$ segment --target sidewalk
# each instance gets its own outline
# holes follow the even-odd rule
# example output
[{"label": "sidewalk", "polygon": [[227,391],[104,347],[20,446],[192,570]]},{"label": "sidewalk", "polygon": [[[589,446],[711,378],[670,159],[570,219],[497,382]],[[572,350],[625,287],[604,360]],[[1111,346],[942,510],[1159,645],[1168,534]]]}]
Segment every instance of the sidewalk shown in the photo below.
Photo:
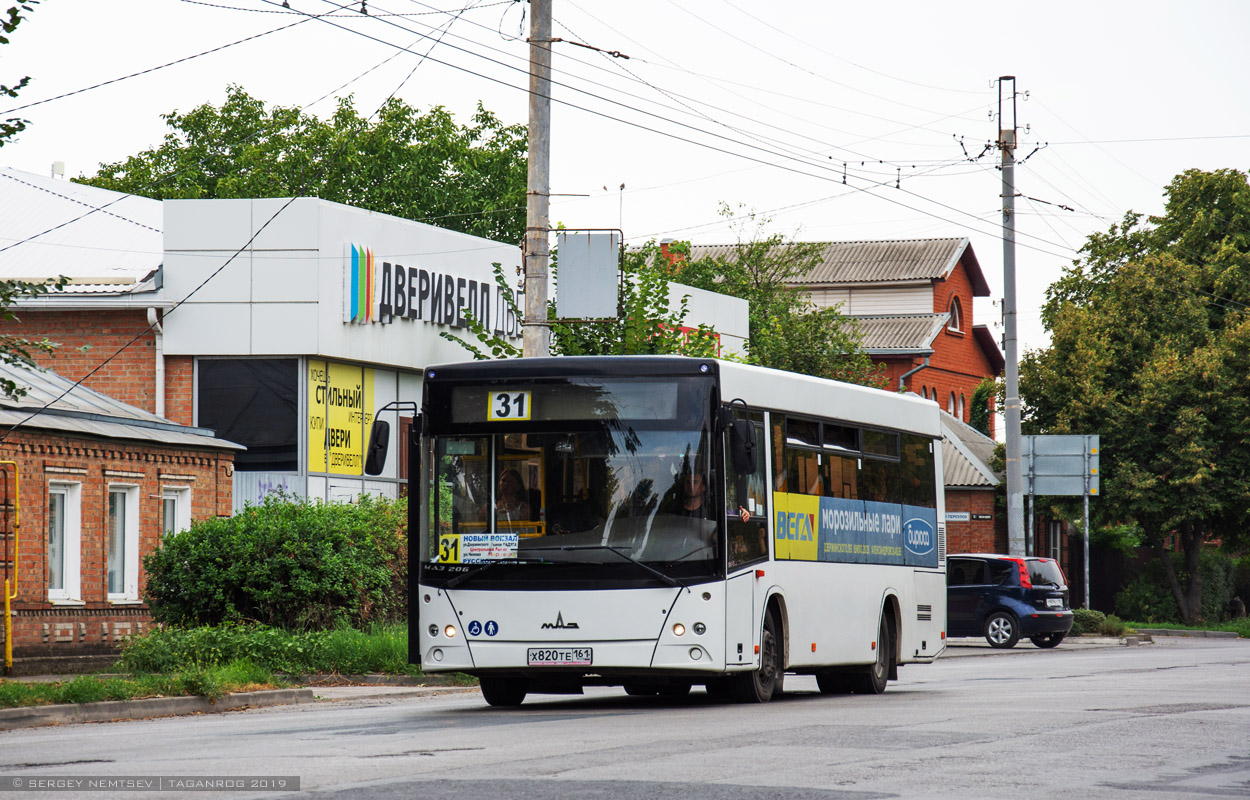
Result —
[{"label": "sidewalk", "polygon": [[[144,698],[132,700],[37,706],[0,709],[0,731],[38,726],[189,715],[298,704],[379,699],[393,699],[471,691],[477,691],[477,685],[456,685],[444,683],[420,683],[405,676],[364,675],[345,677],[310,676],[313,685],[294,688],[231,693],[213,703],[198,696]],[[72,680],[80,675],[38,675],[19,678],[24,682],[52,682]]]}]

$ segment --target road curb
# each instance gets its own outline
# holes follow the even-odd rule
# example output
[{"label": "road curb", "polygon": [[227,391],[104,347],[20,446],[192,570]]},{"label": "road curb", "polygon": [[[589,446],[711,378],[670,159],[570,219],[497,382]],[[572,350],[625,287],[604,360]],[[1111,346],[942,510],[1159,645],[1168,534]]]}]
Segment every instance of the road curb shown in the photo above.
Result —
[{"label": "road curb", "polygon": [[1239,634],[1233,631],[1193,630],[1156,628],[1138,628],[1138,633],[1156,636],[1175,637],[1208,638],[1239,638]]},{"label": "road curb", "polygon": [[318,702],[339,702],[359,700],[396,699],[404,698],[441,695],[471,691],[479,691],[479,687],[472,685],[401,686],[377,685],[379,686],[321,686],[312,688]]},{"label": "road curb", "polygon": [[201,713],[218,713],[232,710],[316,702],[313,690],[304,689],[283,689],[233,693],[221,697],[214,703],[202,697],[167,697],[87,703],[21,707],[0,710],[0,730],[64,724],[186,715]]}]

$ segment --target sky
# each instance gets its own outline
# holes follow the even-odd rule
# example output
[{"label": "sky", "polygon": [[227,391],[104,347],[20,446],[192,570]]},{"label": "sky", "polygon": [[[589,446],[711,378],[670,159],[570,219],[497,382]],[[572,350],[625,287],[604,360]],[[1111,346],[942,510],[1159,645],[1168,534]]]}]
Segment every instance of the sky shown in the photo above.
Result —
[{"label": "sky", "polygon": [[[551,221],[572,228],[622,228],[629,244],[672,238],[713,245],[771,232],[807,242],[968,236],[994,296],[977,302],[973,320],[1000,333],[1003,269],[1001,174],[997,167],[999,76],[1015,76],[1018,327],[1022,351],[1047,345],[1039,314],[1044,295],[1092,232],[1104,231],[1128,212],[1160,213],[1167,184],[1183,170],[1250,167],[1250,103],[1243,101],[1250,68],[1250,4],[1234,0],[1015,3],[996,6],[905,0],[874,3],[720,0],[552,0],[555,43],[551,149]],[[131,0],[123,5],[84,0],[44,0],[0,50],[0,84],[32,79],[17,99],[0,98],[0,119],[20,115],[30,127],[0,151],[0,165],[42,174],[62,160],[68,177],[94,174],[99,167],[158,144],[168,130],[161,115],[222,102],[231,83],[271,105],[298,106],[325,118],[339,96],[352,94],[358,112],[370,114],[391,94],[420,109],[442,104],[466,123],[479,102],[511,124],[527,121],[528,4],[509,0],[366,0],[366,16],[358,0],[235,0]]]}]

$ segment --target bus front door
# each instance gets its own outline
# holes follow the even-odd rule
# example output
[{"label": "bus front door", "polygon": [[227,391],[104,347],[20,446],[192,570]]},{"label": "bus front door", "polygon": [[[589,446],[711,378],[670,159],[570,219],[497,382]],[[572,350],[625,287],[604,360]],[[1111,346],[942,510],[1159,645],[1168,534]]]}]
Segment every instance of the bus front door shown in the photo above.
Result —
[{"label": "bus front door", "polygon": [[753,570],[747,570],[729,578],[726,584],[726,644],[725,663],[729,665],[750,664],[754,662],[755,618],[755,588],[757,581]]}]

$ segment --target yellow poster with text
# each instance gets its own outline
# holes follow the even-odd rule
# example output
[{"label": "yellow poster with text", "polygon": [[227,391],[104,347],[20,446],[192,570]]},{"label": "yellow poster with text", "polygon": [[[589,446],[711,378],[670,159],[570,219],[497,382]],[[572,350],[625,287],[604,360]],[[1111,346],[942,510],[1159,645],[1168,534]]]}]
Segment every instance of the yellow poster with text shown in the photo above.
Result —
[{"label": "yellow poster with text", "polygon": [[820,497],[778,492],[773,494],[774,512],[774,550],[776,559],[816,561],[818,557],[818,518],[820,507]]},{"label": "yellow poster with text", "polygon": [[308,417],[308,468],[310,472],[326,472],[345,475],[362,475],[364,455],[374,414],[374,371],[361,367],[310,359],[308,377],[309,412]]}]

